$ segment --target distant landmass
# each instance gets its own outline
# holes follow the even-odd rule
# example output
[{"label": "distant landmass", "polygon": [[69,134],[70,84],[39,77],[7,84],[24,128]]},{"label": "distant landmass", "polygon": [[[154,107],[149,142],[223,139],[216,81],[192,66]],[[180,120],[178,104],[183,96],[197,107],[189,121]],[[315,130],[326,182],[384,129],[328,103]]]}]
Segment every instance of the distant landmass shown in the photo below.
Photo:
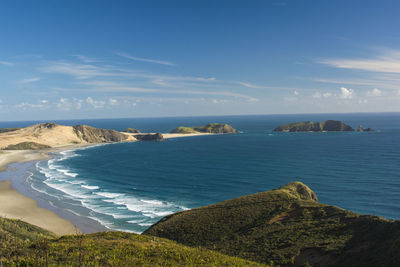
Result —
[{"label": "distant landmass", "polygon": [[[5,150],[36,150],[73,145],[121,142],[142,141],[157,141],[164,140],[164,135],[160,133],[142,133],[138,130],[133,128],[128,128],[123,132],[110,129],[105,129],[97,128],[85,125],[67,126],[60,125],[53,123],[43,123],[23,128],[6,128],[0,129],[0,149]],[[188,133],[203,134],[232,133],[238,132],[234,128],[227,124],[220,124],[212,123],[199,127],[179,127],[172,132],[175,134],[166,134],[170,137],[176,137],[183,136]]]},{"label": "distant landmass", "polygon": [[310,121],[304,122],[299,122],[282,125],[274,129],[275,132],[318,132],[341,131],[339,132],[348,131],[354,131],[354,129],[350,126],[340,121],[332,120],[326,120],[328,121],[320,122],[314,122]]},{"label": "distant landmass", "polygon": [[400,266],[400,221],[391,221],[377,216],[361,215],[333,206],[318,203],[316,194],[305,185],[299,182],[294,182],[275,190],[249,195],[207,206],[177,213],[163,218],[143,233],[147,235],[166,238],[191,247],[202,247],[215,250],[228,255],[236,256],[246,259],[268,264],[272,262],[274,266]]},{"label": "distant landmass", "polygon": [[233,133],[237,133],[238,131],[231,126],[227,124],[211,123],[203,126],[187,127],[182,126],[172,130],[171,133],[191,134],[194,133],[207,133],[222,134]]}]

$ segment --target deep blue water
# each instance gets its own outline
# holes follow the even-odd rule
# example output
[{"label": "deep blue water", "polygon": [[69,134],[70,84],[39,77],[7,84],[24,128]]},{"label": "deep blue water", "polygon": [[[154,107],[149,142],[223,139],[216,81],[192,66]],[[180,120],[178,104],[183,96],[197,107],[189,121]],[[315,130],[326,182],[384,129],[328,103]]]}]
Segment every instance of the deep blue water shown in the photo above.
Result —
[{"label": "deep blue water", "polygon": [[[337,206],[363,214],[373,214],[393,219],[400,219],[400,114],[381,114],[344,114],[247,116],[137,119],[61,121],[59,123],[72,125],[87,124],[98,127],[122,130],[127,127],[134,127],[146,132],[167,132],[180,125],[200,125],[211,122],[228,123],[243,132],[239,134],[190,137],[172,139],[161,142],[142,142],[105,145],[55,154],[52,160],[38,162],[27,181],[41,198],[46,199],[53,205],[85,218],[92,218],[108,228],[128,231],[141,232],[164,216],[177,211],[201,206],[244,195],[277,188],[291,181],[302,181],[316,192],[321,202]],[[309,120],[318,121],[327,119],[342,120],[355,128],[360,124],[374,128],[377,132],[307,133],[272,133],[273,129],[280,124]],[[0,127],[25,126],[33,122],[0,123]]]}]

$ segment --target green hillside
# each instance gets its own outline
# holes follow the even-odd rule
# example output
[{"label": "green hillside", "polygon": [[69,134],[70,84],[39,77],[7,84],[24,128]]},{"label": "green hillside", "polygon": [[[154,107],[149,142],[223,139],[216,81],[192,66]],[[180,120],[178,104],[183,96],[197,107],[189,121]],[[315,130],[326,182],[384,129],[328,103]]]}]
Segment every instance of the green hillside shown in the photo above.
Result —
[{"label": "green hillside", "polygon": [[167,238],[189,246],[209,248],[227,254],[263,263],[273,262],[278,265],[300,266],[304,264],[310,264],[314,266],[400,266],[400,223],[396,221],[390,221],[375,216],[359,215],[336,207],[318,203],[316,195],[304,184],[298,182],[287,185],[279,189],[246,196],[203,207],[174,214],[166,217],[143,234]]},{"label": "green hillside", "polygon": [[173,241],[160,238],[121,232],[104,232],[92,234],[57,237],[49,232],[21,221],[0,218],[0,265],[7,266],[267,266],[261,264],[226,255],[202,248],[193,248],[178,244]]}]

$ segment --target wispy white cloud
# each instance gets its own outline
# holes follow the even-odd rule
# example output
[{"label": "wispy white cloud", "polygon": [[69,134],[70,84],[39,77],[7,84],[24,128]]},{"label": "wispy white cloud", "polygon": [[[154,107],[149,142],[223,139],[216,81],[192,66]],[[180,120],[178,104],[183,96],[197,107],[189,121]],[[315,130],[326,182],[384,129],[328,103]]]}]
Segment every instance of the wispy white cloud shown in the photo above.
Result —
[{"label": "wispy white cloud", "polygon": [[248,88],[260,89],[265,88],[265,87],[257,85],[250,83],[238,81],[236,81],[234,82]]},{"label": "wispy white cloud", "polygon": [[57,104],[56,105],[58,109],[65,111],[75,110],[79,110],[81,109],[83,104],[83,100],[82,99],[72,98],[72,100],[71,100],[67,98],[61,98]]},{"label": "wispy white cloud", "polygon": [[101,62],[101,60],[93,58],[87,57],[88,56],[78,55],[73,55],[73,57],[75,57],[83,62],[88,63],[92,63]]},{"label": "wispy white cloud", "polygon": [[37,82],[41,80],[39,77],[31,77],[33,78],[28,78],[20,80],[18,83],[23,84],[32,83]]},{"label": "wispy white cloud", "polygon": [[167,61],[151,59],[138,57],[135,57],[125,53],[115,53],[119,56],[136,61],[140,61],[145,62],[158,64],[171,66],[175,66],[175,64],[171,62]]},{"label": "wispy white cloud", "polygon": [[400,73],[400,51],[394,50],[385,50],[380,53],[377,57],[373,58],[364,58],[342,59],[326,59],[318,62],[324,64],[337,68],[350,69],[362,70],[372,72],[395,73]]},{"label": "wispy white cloud", "polygon": [[110,98],[109,101],[108,101],[111,106],[119,106],[120,104],[120,102],[116,99],[114,98]]},{"label": "wispy white cloud", "polygon": [[105,76],[117,76],[120,74],[112,72],[108,69],[90,64],[80,64],[65,62],[55,61],[57,62],[49,62],[45,65],[39,68],[40,71],[47,73],[52,73],[69,75],[74,77],[78,79],[86,79],[94,77]]},{"label": "wispy white cloud", "polygon": [[93,91],[114,92],[124,92],[147,93],[169,94],[192,95],[203,95],[226,96],[245,99],[245,100],[254,102],[259,100],[257,98],[243,94],[226,91],[216,91],[194,90],[180,90],[158,89],[152,88],[134,87],[114,82],[106,81],[88,81],[83,84],[95,86],[91,88]]},{"label": "wispy white cloud", "polygon": [[14,63],[13,63],[6,61],[0,61],[0,65],[10,66],[14,66]]},{"label": "wispy white cloud", "polygon": [[106,102],[104,101],[99,100],[95,100],[91,97],[87,97],[86,101],[88,105],[89,104],[92,107],[96,109],[104,108],[106,104]]},{"label": "wispy white cloud", "polygon": [[319,92],[315,92],[312,96],[314,98],[328,98],[332,96],[333,94],[329,92],[325,92],[323,93]]},{"label": "wispy white cloud", "polygon": [[354,90],[345,88],[346,87],[341,87],[340,90],[341,91],[340,98],[345,99],[352,99],[355,95],[355,94]]},{"label": "wispy white cloud", "polygon": [[23,111],[35,109],[43,110],[48,108],[47,102],[45,103],[44,104],[41,100],[40,102],[35,104],[26,102],[22,102],[18,104],[14,105],[14,108],[18,109],[16,110],[21,110]]},{"label": "wispy white cloud", "polygon": [[367,96],[372,97],[378,97],[382,96],[382,91],[377,88],[375,88],[372,90],[367,92]]}]

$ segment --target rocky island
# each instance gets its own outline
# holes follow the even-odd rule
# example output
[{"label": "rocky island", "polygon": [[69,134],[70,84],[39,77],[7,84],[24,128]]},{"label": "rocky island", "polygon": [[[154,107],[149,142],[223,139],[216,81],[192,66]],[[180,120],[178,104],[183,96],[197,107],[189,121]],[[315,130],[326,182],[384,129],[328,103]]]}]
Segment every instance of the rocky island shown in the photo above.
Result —
[{"label": "rocky island", "polygon": [[328,121],[320,122],[314,122],[310,121],[304,122],[299,122],[287,124],[279,126],[272,131],[276,132],[329,132],[334,131],[339,132],[350,131],[354,131],[354,130],[351,126],[347,125],[340,121],[332,120],[326,120]]},{"label": "rocky island", "polygon": [[359,127],[357,129],[358,132],[374,132],[375,130],[371,128],[365,128],[361,125],[359,125]]},{"label": "rocky island", "polygon": [[182,126],[172,130],[171,133],[191,134],[196,133],[209,133],[220,134],[237,133],[238,131],[231,126],[227,124],[211,123],[203,126],[187,127]]}]

